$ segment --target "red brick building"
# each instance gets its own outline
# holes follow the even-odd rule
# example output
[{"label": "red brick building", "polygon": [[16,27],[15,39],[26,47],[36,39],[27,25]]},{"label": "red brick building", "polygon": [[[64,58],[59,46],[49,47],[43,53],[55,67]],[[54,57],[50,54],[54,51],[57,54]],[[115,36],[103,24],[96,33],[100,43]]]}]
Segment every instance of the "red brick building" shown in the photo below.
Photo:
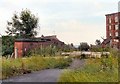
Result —
[{"label": "red brick building", "polygon": [[64,42],[63,42],[58,39],[57,39],[56,35],[50,36],[43,36],[43,35],[40,37],[29,39],[16,39],[14,45],[15,59],[17,57],[21,57],[25,55],[29,50],[39,47],[44,47],[52,45],[59,47],[61,47],[65,45]]},{"label": "red brick building", "polygon": [[102,44],[104,45],[102,46],[104,46],[108,45],[112,47],[113,48],[115,48],[120,49],[120,12],[116,13],[108,14],[106,16],[106,40],[105,38]]}]

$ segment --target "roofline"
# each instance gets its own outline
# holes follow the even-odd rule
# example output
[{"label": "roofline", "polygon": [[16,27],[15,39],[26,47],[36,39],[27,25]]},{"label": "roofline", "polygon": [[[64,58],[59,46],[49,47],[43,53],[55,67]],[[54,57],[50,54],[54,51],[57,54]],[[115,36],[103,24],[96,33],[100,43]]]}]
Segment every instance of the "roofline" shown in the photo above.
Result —
[{"label": "roofline", "polygon": [[120,12],[115,12],[117,13],[106,14],[105,16],[113,15],[116,14],[120,13]]},{"label": "roofline", "polygon": [[[43,34],[43,37],[54,37],[52,36],[57,37],[57,35],[56,35],[44,36]],[[42,38],[42,36],[40,37],[35,37],[38,38]]]},{"label": "roofline", "polygon": [[16,39],[15,42],[45,42],[45,40],[41,40],[33,39]]}]

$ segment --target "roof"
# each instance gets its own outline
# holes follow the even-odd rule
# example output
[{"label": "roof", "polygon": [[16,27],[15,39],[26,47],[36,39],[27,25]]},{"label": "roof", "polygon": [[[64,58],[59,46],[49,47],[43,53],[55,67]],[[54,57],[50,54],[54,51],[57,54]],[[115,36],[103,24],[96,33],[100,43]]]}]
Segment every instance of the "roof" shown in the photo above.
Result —
[{"label": "roof", "polygon": [[57,36],[55,35],[48,36],[44,36],[42,35],[41,37],[37,37],[37,38],[48,39],[53,39],[58,40]]},{"label": "roof", "polygon": [[45,42],[47,40],[41,39],[33,38],[29,39],[23,38],[19,38],[21,39],[16,39],[15,42]]},{"label": "roof", "polygon": [[61,42],[62,41],[58,40],[59,39],[55,36],[57,35],[48,36],[44,36],[42,35],[41,37],[31,38],[24,38],[16,39],[15,42],[47,42],[53,40]]},{"label": "roof", "polygon": [[103,40],[105,41],[101,42],[105,44],[107,44],[111,42],[109,41],[113,38],[111,37],[108,38]]},{"label": "roof", "polygon": [[116,12],[116,13],[107,14],[104,16],[114,15],[119,13],[120,15],[120,12]]}]

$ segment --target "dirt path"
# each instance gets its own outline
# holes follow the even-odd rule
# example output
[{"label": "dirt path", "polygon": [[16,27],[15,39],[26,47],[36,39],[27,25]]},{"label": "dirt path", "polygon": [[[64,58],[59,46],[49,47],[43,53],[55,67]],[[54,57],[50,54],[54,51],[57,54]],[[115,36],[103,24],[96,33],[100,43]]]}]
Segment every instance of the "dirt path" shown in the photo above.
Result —
[{"label": "dirt path", "polygon": [[[8,79],[2,81],[5,82],[57,82],[57,79],[58,81],[60,74],[63,73],[61,72],[65,70],[63,69],[45,69],[47,70],[36,71],[38,72],[33,72],[29,74],[24,74],[26,75],[12,77]],[[70,67],[67,68],[69,69],[76,69],[82,67],[84,64],[84,60],[74,59],[70,66]]]},{"label": "dirt path", "polygon": [[69,69],[75,69],[82,68],[84,66],[85,62],[85,60],[81,59],[83,60],[78,59],[74,59],[74,60],[70,65],[68,68]]}]

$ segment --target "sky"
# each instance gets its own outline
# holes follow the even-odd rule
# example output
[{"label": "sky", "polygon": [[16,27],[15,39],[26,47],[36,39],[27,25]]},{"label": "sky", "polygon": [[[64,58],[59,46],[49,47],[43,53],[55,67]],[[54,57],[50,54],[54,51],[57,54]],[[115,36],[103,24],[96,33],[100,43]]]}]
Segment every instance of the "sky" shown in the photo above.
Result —
[{"label": "sky", "polygon": [[95,40],[98,39],[99,39],[102,41],[101,37],[106,38],[106,27],[105,15],[110,13],[114,13],[118,11],[118,4],[119,0],[0,0],[0,34],[5,35],[6,35],[5,30],[6,30],[7,22],[8,21],[10,21],[14,13],[18,13],[18,14],[23,10],[27,8],[28,9],[36,16],[39,17],[39,22],[40,28],[37,29],[38,35],[36,36],[40,37],[42,35],[46,36],[51,35],[57,35],[57,38],[67,44],[73,43],[74,45],[78,45],[82,42],[86,42],[89,44],[95,44]]}]

